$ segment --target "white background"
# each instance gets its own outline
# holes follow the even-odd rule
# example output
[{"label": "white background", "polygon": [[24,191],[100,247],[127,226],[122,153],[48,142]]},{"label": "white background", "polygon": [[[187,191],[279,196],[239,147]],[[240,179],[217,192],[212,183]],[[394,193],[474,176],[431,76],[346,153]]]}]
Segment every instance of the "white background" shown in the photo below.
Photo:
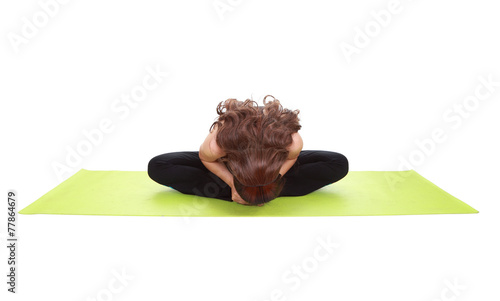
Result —
[{"label": "white background", "polygon": [[[481,77],[500,81],[499,5],[493,1],[373,1],[221,1],[232,9],[218,13],[212,1],[72,1],[48,5],[49,17],[42,7],[47,1],[1,1],[0,8],[1,189],[3,196],[1,234],[5,243],[7,190],[17,190],[19,211],[82,168],[94,170],[146,170],[149,158],[170,151],[198,150],[216,116],[215,105],[228,98],[261,100],[268,93],[278,98],[285,108],[300,109],[304,149],[324,149],[343,153],[350,160],[350,170],[402,170],[401,160],[413,158],[413,169],[443,189],[478,210],[479,214],[350,217],[200,218],[36,215],[19,215],[18,295],[6,293],[7,248],[1,248],[1,292],[11,300],[146,300],[407,300],[493,300],[499,298],[499,158],[499,87],[464,113],[469,117],[462,117],[453,109],[475,94]],[[113,102],[140,86],[149,66],[170,74],[125,116],[113,109]],[[52,166],[65,163],[70,149],[86,141],[83,131],[95,130],[106,117],[115,127],[68,171],[59,177]],[[339,247],[293,287],[281,278],[296,266],[312,264],[318,238],[339,242]],[[434,130],[443,129],[446,139],[428,145],[427,155],[420,151],[416,141],[430,141]],[[115,283],[114,271],[124,271],[132,279]],[[347,44],[359,50],[347,56],[341,48]],[[360,31],[373,35],[360,46]],[[39,24],[30,36],[27,22]],[[376,22],[376,14],[385,18],[385,27]],[[447,282],[459,284],[454,295]],[[109,282],[116,286],[115,293],[109,293]]]}]

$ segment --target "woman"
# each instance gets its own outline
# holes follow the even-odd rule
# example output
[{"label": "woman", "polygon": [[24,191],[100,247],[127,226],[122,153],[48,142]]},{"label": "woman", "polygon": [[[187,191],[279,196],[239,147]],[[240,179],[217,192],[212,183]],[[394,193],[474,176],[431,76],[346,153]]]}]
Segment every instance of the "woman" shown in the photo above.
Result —
[{"label": "woman", "polygon": [[[301,128],[298,116],[299,110],[293,111],[283,108],[280,101],[268,94],[263,100],[265,106],[258,106],[255,101],[248,99],[242,102],[232,98],[219,103],[216,110],[219,117],[210,128],[210,132],[198,151],[186,151],[161,154],[151,159],[148,165],[148,174],[151,179],[158,183],[172,188],[185,194],[197,195],[231,201],[246,205],[255,205],[260,206],[280,196],[302,196],[342,179],[348,172],[348,160],[344,155],[335,152],[318,150],[302,150],[303,142],[298,132]],[[272,97],[272,101],[266,102],[266,97]]]}]

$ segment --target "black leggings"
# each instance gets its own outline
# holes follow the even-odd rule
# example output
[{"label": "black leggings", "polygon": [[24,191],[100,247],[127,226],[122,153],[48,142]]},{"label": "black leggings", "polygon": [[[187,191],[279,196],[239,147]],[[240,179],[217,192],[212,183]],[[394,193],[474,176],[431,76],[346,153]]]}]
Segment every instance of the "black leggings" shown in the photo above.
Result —
[{"label": "black leggings", "polygon": [[[182,193],[187,194],[215,198],[228,201],[232,201],[231,187],[216,175],[206,168],[200,159],[198,151],[180,151],[158,155],[150,160],[148,166],[148,174],[151,179],[158,183],[174,189]],[[348,159],[340,153],[321,150],[302,150],[296,162],[283,177],[287,180],[279,196],[300,196],[308,194],[320,188],[338,181],[348,174]]]}]

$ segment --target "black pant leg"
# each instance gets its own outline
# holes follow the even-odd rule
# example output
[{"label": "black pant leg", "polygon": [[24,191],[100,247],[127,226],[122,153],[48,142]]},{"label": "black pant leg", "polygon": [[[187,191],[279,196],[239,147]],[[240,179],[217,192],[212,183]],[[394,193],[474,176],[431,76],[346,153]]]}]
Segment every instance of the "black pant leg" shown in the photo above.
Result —
[{"label": "black pant leg", "polygon": [[148,164],[148,174],[151,179],[158,183],[172,188],[182,193],[207,197],[216,198],[228,201],[232,201],[231,196],[231,189],[225,182],[206,168],[199,158],[199,151],[182,151],[166,153],[153,157]]},{"label": "black pant leg", "polygon": [[284,176],[286,182],[280,196],[300,196],[308,194],[327,185],[331,184],[338,181],[347,175],[349,167],[347,158],[343,155],[336,152],[320,150],[302,150],[297,160],[290,170]]}]

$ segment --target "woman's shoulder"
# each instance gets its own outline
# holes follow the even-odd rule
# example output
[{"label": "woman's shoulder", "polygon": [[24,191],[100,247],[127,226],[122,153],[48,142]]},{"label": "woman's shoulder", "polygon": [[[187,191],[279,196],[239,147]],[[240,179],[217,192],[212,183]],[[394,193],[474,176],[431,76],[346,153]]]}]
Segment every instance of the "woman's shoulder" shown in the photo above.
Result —
[{"label": "woman's shoulder", "polygon": [[222,148],[218,145],[216,139],[218,132],[218,124],[215,124],[215,125],[212,130],[210,136],[211,136],[210,147],[211,150],[213,154],[219,157],[225,156],[226,154]]},{"label": "woman's shoulder", "polygon": [[287,149],[289,152],[288,160],[289,159],[293,159],[298,157],[300,153],[303,148],[303,142],[302,138],[298,132],[294,132],[296,133],[292,133],[292,142],[287,148]]}]

